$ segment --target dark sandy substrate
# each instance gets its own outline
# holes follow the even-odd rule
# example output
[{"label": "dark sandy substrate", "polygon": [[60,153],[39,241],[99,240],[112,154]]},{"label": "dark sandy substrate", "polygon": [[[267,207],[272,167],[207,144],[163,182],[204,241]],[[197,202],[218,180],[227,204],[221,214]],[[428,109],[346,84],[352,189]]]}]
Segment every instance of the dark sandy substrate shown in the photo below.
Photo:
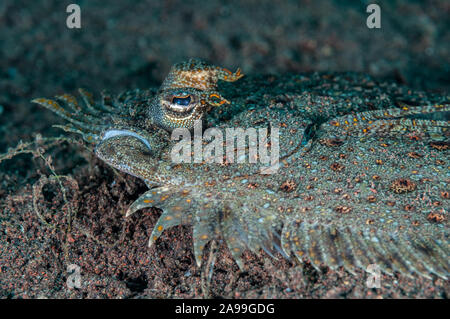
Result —
[{"label": "dark sandy substrate", "polygon": [[[187,227],[179,227],[166,231],[151,250],[147,248],[148,237],[159,215],[157,210],[147,209],[126,220],[123,214],[128,205],[145,190],[145,185],[130,176],[116,175],[102,163],[90,155],[85,155],[89,161],[75,166],[71,174],[76,182],[61,178],[70,205],[64,204],[63,195],[57,182],[49,181],[41,190],[38,183],[28,184],[2,201],[0,229],[2,236],[0,264],[0,297],[5,298],[190,298],[214,297],[235,298],[448,298],[450,287],[448,282],[441,279],[429,280],[421,278],[412,279],[401,276],[383,276],[381,280],[382,289],[366,289],[366,274],[361,270],[354,276],[344,271],[331,271],[325,268],[319,273],[307,265],[301,266],[283,259],[275,260],[264,254],[260,256],[245,254],[246,271],[239,273],[238,268],[224,245],[220,246],[210,286],[204,270],[196,267],[192,252],[192,231]],[[76,264],[82,268],[82,285],[80,289],[67,289],[67,264]],[[73,165],[66,159],[60,158],[54,161],[56,167]],[[55,154],[55,158],[62,152],[70,153],[75,150],[70,146],[64,146]],[[77,215],[72,217],[71,230],[67,231],[69,214],[76,211]],[[46,171],[42,164],[36,159],[36,168],[41,166],[40,173]],[[38,215],[39,213],[48,225],[44,225]],[[10,172],[2,175],[2,179],[8,178]],[[36,203],[33,208],[33,186]],[[15,165],[8,165],[12,170]]]},{"label": "dark sandy substrate", "polygon": [[[106,7],[103,1],[79,1],[84,7],[83,30],[70,32],[65,27],[65,3],[56,1],[0,1],[0,135],[0,154],[20,141],[33,141],[39,133],[45,136],[57,136],[61,133],[50,126],[62,122],[49,112],[29,102],[34,97],[58,95],[63,92],[74,93],[77,87],[86,87],[95,93],[105,89],[118,93],[125,89],[156,87],[166,74],[170,65],[187,57],[201,57],[228,68],[240,66],[248,74],[274,72],[333,71],[354,70],[391,78],[419,89],[448,92],[449,38],[447,17],[449,10],[448,1],[432,1],[426,6],[419,2],[387,1],[382,32],[375,33],[359,27],[365,20],[364,8],[342,1],[344,7],[332,2],[307,1],[299,5],[288,2],[272,7],[271,1],[246,4],[247,10],[236,10],[234,6],[196,1],[189,3],[142,1],[135,6],[112,0]],[[200,298],[204,297],[257,298],[449,298],[450,288],[448,280],[383,276],[381,289],[366,289],[366,275],[362,270],[355,277],[344,271],[331,271],[325,268],[319,273],[311,267],[282,259],[275,260],[266,255],[245,255],[246,271],[241,273],[224,245],[220,245],[210,286],[203,269],[196,268],[192,253],[192,230],[188,227],[179,227],[166,231],[150,250],[146,243],[160,212],[148,208],[125,220],[124,211],[146,188],[139,180],[112,170],[81,146],[61,143],[42,155],[51,158],[54,169],[61,177],[61,184],[51,178],[52,172],[42,158],[30,155],[21,155],[0,164],[0,298]],[[81,266],[82,288],[69,290],[66,284],[68,264]]]}]

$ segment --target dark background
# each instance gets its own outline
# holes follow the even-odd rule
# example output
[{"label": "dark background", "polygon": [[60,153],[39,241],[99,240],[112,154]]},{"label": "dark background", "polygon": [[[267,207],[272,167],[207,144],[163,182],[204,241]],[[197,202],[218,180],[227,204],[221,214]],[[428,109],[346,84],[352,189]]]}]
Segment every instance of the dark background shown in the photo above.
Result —
[{"label": "dark background", "polygon": [[[417,89],[448,91],[449,84],[450,2],[445,0],[421,1],[274,1],[260,0],[238,1],[99,1],[65,1],[49,0],[33,1],[1,0],[0,6],[0,135],[7,137],[0,142],[0,152],[13,145],[21,138],[26,139],[35,130],[46,130],[55,120],[55,116],[28,102],[31,98],[43,96],[49,97],[64,92],[74,93],[77,87],[84,87],[94,92],[106,89],[116,93],[126,89],[158,86],[172,64],[190,57],[199,57],[231,69],[241,67],[246,74],[316,71],[356,71],[369,73],[378,77],[389,77]],[[66,6],[71,3],[80,4],[82,12],[82,29],[68,29],[66,25]],[[381,29],[368,29],[366,8],[369,3],[378,3],[381,8]]]}]

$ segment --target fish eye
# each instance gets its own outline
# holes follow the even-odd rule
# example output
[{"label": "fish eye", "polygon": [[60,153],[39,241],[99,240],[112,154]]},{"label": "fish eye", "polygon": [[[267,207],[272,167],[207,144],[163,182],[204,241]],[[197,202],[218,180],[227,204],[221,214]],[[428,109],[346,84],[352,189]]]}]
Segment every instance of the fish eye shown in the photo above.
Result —
[{"label": "fish eye", "polygon": [[172,104],[176,104],[182,106],[188,106],[190,104],[191,100],[191,96],[189,95],[187,96],[174,96],[172,99]]},{"label": "fish eye", "polygon": [[163,98],[161,102],[166,112],[169,112],[173,116],[183,116],[187,114],[192,112],[196,108],[198,100],[195,94],[190,93],[192,92],[182,91],[179,90],[175,92],[168,92]]}]

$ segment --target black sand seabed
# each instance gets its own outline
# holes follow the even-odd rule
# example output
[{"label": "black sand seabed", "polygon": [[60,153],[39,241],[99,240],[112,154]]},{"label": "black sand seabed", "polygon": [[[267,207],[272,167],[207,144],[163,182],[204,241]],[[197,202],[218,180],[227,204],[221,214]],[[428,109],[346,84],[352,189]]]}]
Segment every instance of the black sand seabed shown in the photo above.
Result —
[{"label": "black sand seabed", "polygon": [[[95,93],[105,89],[116,94],[126,89],[157,87],[171,65],[188,57],[199,57],[231,69],[241,67],[246,74],[322,71],[360,71],[382,78],[386,77],[419,90],[426,90],[449,95],[449,1],[382,1],[382,30],[371,30],[365,27],[365,6],[348,1],[287,1],[276,5],[269,1],[251,1],[226,5],[211,1],[169,2],[144,1],[128,2],[79,1],[82,11],[82,30],[68,30],[65,25],[67,1],[1,1],[0,8],[0,153],[22,141],[31,141],[39,134],[52,137],[61,134],[51,125],[62,122],[51,113],[28,102],[34,97],[59,95],[63,92],[75,93],[77,87],[84,87]],[[353,276],[345,272],[324,269],[323,273],[282,260],[276,261],[266,256],[247,255],[248,272],[237,276],[237,267],[224,247],[220,249],[221,262],[217,264],[209,289],[202,282],[202,273],[193,262],[191,229],[181,227],[166,231],[153,249],[146,248],[148,236],[160,213],[149,209],[128,221],[124,220],[123,213],[132,201],[146,190],[144,184],[130,176],[116,174],[81,146],[62,144],[49,150],[56,173],[71,177],[63,180],[68,189],[67,198],[73,207],[67,207],[57,183],[49,183],[40,189],[39,178],[52,175],[42,158],[25,155],[0,163],[0,297],[5,298],[54,298],[187,297],[288,298],[319,297],[448,298],[449,281],[384,276],[381,289],[367,289],[365,283],[366,275]],[[68,263],[78,264],[82,270],[82,289],[70,290],[66,285]],[[78,211],[70,231],[67,231],[68,211],[74,208]],[[35,210],[36,206],[52,228],[40,222]]]}]

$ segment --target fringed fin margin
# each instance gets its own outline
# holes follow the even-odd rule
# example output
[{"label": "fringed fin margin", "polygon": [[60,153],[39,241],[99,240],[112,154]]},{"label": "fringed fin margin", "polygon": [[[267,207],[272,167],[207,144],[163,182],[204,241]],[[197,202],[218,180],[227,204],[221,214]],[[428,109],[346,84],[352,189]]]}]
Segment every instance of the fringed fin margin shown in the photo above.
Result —
[{"label": "fringed fin margin", "polygon": [[411,277],[414,273],[431,279],[430,274],[434,274],[444,279],[448,279],[450,270],[448,255],[449,240],[446,236],[436,239],[427,238],[418,234],[400,234],[391,235],[383,232],[366,229],[362,231],[355,231],[348,228],[338,228],[316,224],[309,224],[299,220],[289,222],[284,226],[282,234],[282,246],[286,253],[291,250],[301,263],[306,259],[310,260],[312,266],[319,270],[323,266],[328,266],[333,269],[343,267],[353,274],[357,267],[366,270],[369,265],[375,264],[384,272],[392,276],[395,272]]}]

